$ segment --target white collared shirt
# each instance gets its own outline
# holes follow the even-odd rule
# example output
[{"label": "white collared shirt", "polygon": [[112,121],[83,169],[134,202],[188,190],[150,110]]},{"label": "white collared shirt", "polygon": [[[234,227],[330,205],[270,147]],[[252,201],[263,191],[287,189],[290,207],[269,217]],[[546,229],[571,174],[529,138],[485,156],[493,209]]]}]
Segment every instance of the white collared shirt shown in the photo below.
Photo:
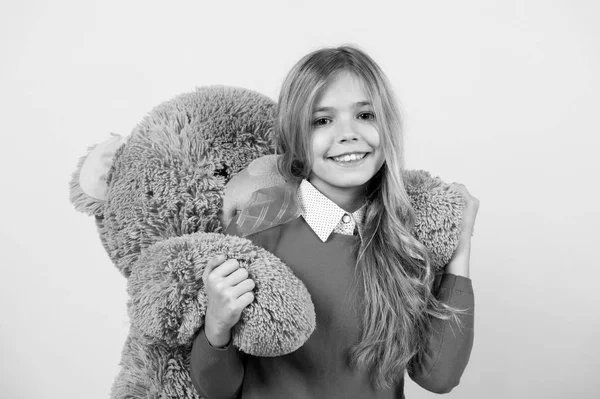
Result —
[{"label": "white collared shirt", "polygon": [[302,214],[302,216],[311,228],[324,243],[332,233],[337,233],[347,235],[353,235],[356,226],[361,239],[366,209],[366,204],[352,213],[347,212],[340,207],[320,192],[307,180],[303,180],[300,184],[297,193],[297,202]]}]

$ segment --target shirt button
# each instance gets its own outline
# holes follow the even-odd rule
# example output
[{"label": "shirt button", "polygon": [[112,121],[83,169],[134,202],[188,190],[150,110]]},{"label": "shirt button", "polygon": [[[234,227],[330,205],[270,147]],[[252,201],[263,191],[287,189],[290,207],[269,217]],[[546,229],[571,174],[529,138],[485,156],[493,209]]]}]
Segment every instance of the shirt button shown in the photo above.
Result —
[{"label": "shirt button", "polygon": [[348,223],[352,220],[351,219],[350,215],[346,214],[342,217],[343,224],[344,223]]}]

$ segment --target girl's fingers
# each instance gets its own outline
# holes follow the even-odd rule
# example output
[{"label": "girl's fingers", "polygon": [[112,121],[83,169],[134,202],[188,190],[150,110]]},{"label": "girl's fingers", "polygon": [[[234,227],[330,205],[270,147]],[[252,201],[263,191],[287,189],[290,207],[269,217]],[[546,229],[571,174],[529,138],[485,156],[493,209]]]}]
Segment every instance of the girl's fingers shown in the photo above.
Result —
[{"label": "girl's fingers", "polygon": [[220,265],[213,269],[212,274],[216,277],[224,278],[228,276],[239,268],[239,263],[234,259],[229,259],[224,262]]},{"label": "girl's fingers", "polygon": [[209,260],[208,261],[205,268],[205,274],[209,274],[213,269],[221,264],[226,260],[226,256],[223,254],[221,254],[214,257]]},{"label": "girl's fingers", "polygon": [[228,276],[240,267],[236,259],[229,259],[216,266],[212,266],[212,269],[209,269],[209,264],[207,262],[203,277],[205,281],[210,275],[211,279],[217,278],[223,278]]},{"label": "girl's fingers", "polygon": [[238,269],[234,271],[226,277],[224,282],[229,286],[235,286],[241,282],[248,278],[248,273],[246,269],[242,268],[238,268]]},{"label": "girl's fingers", "polygon": [[232,286],[232,291],[231,291],[234,297],[240,298],[241,297],[245,294],[252,291],[255,287],[255,282],[251,279],[246,279],[241,282],[233,287]]},{"label": "girl's fingers", "polygon": [[241,295],[238,299],[238,303],[240,306],[240,307],[244,308],[250,304],[254,301],[254,294],[251,292],[246,292],[245,294]]},{"label": "girl's fingers", "polygon": [[461,192],[464,196],[466,200],[471,202],[475,201],[478,202],[477,198],[473,197],[469,191],[464,184],[454,182],[450,185],[453,186]]}]

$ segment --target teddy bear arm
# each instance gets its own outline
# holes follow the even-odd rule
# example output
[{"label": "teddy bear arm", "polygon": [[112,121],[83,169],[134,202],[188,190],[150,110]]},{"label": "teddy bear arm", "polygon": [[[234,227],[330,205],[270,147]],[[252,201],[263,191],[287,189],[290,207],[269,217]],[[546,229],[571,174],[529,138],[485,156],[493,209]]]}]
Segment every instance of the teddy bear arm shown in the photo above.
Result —
[{"label": "teddy bear arm", "polygon": [[418,241],[424,245],[430,255],[431,267],[437,273],[441,272],[443,268],[449,261],[458,244],[460,233],[460,227],[464,205],[464,200],[459,192],[437,177],[432,177],[428,172],[420,170],[406,170],[403,176],[407,192],[415,213],[416,217],[412,232]]},{"label": "teddy bear arm", "polygon": [[203,323],[206,312],[207,300],[202,278],[208,260],[221,253],[238,260],[240,267],[245,267],[255,282],[255,301],[243,311],[240,321],[233,329],[233,344],[243,352],[259,356],[273,356],[285,354],[297,349],[308,339],[315,326],[314,306],[304,285],[296,278],[288,267],[270,253],[254,245],[247,239],[215,233],[196,233],[184,236],[172,238],[159,242],[144,250],[132,269],[128,282],[130,298],[128,309],[131,322],[148,340],[173,347],[190,344]]}]

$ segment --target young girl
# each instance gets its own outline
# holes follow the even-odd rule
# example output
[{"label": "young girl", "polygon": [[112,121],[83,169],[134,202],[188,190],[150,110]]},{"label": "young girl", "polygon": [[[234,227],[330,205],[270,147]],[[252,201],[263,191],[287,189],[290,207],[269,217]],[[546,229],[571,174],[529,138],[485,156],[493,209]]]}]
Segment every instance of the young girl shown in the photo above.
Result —
[{"label": "young girl", "polygon": [[[461,185],[457,185],[466,198],[460,243],[440,280],[434,281],[427,251],[410,233],[415,217],[402,181],[403,151],[400,116],[389,83],[377,64],[365,53],[352,46],[319,50],[307,55],[295,65],[285,80],[279,98],[276,129],[278,151],[281,155],[279,168],[293,193],[294,203],[285,206],[300,209],[301,216],[264,230],[252,231],[247,237],[284,261],[304,283],[311,295],[316,311],[316,329],[307,342],[297,351],[281,357],[263,358],[242,354],[229,344],[232,327],[237,323],[244,308],[253,301],[254,283],[236,261],[218,257],[210,261],[204,277],[208,300],[205,324],[194,342],[191,357],[191,378],[200,395],[209,398],[403,398],[404,372],[425,389],[439,393],[447,392],[457,385],[469,358],[473,340],[473,293],[469,272],[470,242],[479,202]],[[239,221],[234,218],[226,232],[239,235]],[[272,206],[282,206],[283,201],[273,189]]]}]

